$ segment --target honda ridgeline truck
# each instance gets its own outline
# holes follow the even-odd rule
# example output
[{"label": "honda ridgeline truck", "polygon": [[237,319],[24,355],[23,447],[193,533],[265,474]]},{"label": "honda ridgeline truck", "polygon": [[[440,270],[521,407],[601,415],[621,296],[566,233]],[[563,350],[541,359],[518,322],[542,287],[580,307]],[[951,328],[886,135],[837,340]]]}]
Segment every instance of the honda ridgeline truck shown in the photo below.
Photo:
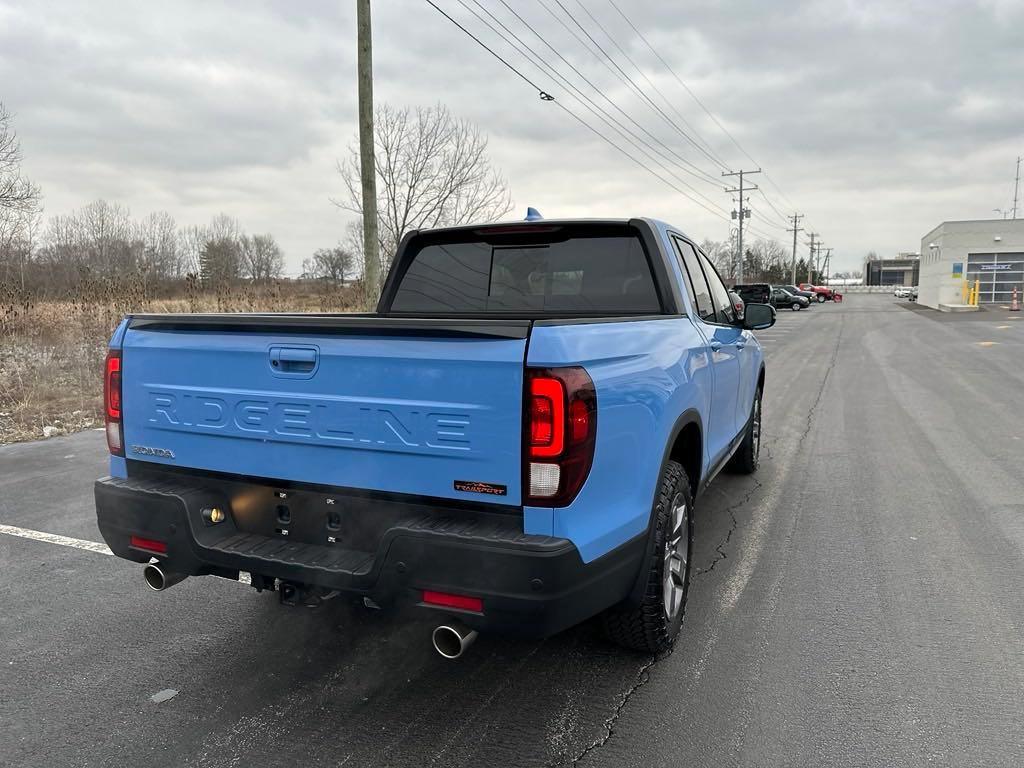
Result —
[{"label": "honda ridgeline truck", "polygon": [[375,314],[136,314],[125,317],[111,338],[105,373],[105,411],[111,473],[94,484],[99,529],[115,555],[142,564],[148,585],[160,591],[190,576],[215,575],[277,592],[282,603],[312,605],[338,594],[357,596],[373,607],[412,605],[439,614],[433,643],[444,656],[457,657],[480,630],[550,635],[601,613],[608,637],[628,647],[654,653],[670,648],[680,628],[689,580],[694,501],[725,464],[747,473],[757,468],[765,371],[761,348],[751,332],[774,324],[773,308],[748,304],[742,321],[713,265],[686,234],[657,220],[545,220],[411,232],[402,240]]}]

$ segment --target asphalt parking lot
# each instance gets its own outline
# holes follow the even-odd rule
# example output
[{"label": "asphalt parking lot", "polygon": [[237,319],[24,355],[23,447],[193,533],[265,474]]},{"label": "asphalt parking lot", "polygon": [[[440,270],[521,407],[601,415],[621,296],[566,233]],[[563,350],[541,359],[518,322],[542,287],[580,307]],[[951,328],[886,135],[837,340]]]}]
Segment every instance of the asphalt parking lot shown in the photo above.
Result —
[{"label": "asphalt parking lot", "polygon": [[[765,766],[1024,765],[1024,396],[1024,318],[998,309],[960,320],[906,307],[891,296],[850,295],[844,303],[779,314],[778,325],[763,334],[768,366],[762,467],[755,477],[722,476],[697,503],[694,577],[683,630],[674,654],[662,659],[627,654],[604,642],[591,624],[538,643],[483,636],[458,663],[441,660],[429,645],[431,623],[331,602],[316,611],[280,608],[273,597],[221,579],[191,579],[159,595],[145,587],[139,567],[95,551],[0,533],[0,766],[296,766],[667,765]],[[98,542],[90,485],[106,466],[103,434],[87,433],[0,448],[0,525]],[[168,689],[178,693],[158,703],[151,697]]]}]

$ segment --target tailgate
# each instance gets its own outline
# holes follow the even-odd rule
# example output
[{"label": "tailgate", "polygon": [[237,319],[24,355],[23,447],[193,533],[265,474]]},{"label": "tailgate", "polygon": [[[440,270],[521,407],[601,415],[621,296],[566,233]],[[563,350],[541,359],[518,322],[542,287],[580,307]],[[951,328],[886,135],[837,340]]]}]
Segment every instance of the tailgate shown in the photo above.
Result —
[{"label": "tailgate", "polygon": [[390,327],[367,318],[346,321],[346,327],[302,331],[292,315],[291,327],[210,326],[132,321],[123,341],[123,410],[127,459],[285,481],[427,496],[511,504],[520,504],[523,370],[528,323],[510,333],[507,322],[497,334],[483,328],[448,332],[432,328]]}]

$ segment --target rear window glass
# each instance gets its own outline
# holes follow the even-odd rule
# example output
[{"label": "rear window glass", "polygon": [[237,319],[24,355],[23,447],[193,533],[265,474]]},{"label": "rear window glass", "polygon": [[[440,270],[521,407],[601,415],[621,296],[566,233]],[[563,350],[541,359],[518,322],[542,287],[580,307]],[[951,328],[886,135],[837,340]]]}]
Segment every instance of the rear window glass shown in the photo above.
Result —
[{"label": "rear window glass", "polygon": [[524,245],[471,242],[426,245],[416,253],[397,289],[391,307],[392,311],[442,314],[491,312],[535,314],[590,313],[659,313],[661,309],[646,255],[637,236],[574,237],[557,242]]}]

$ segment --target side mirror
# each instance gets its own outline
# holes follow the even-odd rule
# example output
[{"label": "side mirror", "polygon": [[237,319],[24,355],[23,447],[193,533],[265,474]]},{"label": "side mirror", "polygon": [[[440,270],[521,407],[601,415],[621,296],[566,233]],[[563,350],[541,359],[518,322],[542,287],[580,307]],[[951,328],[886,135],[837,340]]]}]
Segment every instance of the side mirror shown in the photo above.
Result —
[{"label": "side mirror", "polygon": [[745,308],[745,314],[742,327],[747,330],[763,330],[772,327],[776,321],[776,312],[775,308],[767,304],[747,304]]}]

